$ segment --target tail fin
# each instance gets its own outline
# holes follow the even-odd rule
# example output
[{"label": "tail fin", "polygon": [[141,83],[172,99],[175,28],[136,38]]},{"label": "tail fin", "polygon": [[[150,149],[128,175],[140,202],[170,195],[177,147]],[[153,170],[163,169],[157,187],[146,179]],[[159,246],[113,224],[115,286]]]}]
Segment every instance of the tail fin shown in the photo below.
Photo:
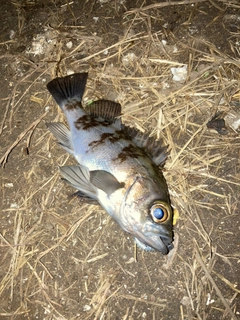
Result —
[{"label": "tail fin", "polygon": [[56,78],[51,81],[47,84],[47,88],[59,106],[62,108],[64,105],[72,100],[81,101],[85,88],[87,80],[88,74],[89,73],[76,73],[71,75],[60,78]]}]

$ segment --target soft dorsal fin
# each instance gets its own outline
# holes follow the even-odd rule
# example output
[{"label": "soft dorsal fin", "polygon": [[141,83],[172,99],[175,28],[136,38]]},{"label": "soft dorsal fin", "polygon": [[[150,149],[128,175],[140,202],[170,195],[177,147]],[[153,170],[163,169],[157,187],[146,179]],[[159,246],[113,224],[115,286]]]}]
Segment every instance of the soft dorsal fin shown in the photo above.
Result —
[{"label": "soft dorsal fin", "polygon": [[121,116],[121,106],[120,104],[113,101],[107,100],[105,100],[101,99],[103,100],[98,100],[93,102],[89,105],[85,107],[86,112],[94,117],[100,117],[110,122],[114,122],[115,121],[117,117]]},{"label": "soft dorsal fin", "polygon": [[130,127],[123,125],[122,124],[122,129],[126,135],[128,135],[135,144],[140,148],[144,149],[144,150],[151,158],[154,163],[158,166],[159,166],[163,167],[167,158],[169,154],[167,150],[168,146],[162,146],[162,142],[161,141],[157,141],[153,138],[148,136],[148,134],[143,133],[138,130],[135,128]]}]

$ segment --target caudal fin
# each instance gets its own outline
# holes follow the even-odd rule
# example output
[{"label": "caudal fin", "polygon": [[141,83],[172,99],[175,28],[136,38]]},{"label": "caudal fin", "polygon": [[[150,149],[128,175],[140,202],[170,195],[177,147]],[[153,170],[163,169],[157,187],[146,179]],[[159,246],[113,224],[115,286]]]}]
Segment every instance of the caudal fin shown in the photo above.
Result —
[{"label": "caudal fin", "polygon": [[81,101],[85,88],[87,80],[88,74],[89,73],[76,73],[71,75],[60,78],[56,78],[51,81],[47,84],[47,88],[57,103],[61,108],[67,103],[71,102],[72,100]]}]

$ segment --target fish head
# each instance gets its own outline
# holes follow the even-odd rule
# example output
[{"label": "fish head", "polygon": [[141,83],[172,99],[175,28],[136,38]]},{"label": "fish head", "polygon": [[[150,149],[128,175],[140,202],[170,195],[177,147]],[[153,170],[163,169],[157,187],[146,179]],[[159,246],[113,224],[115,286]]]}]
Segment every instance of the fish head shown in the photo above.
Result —
[{"label": "fish head", "polygon": [[128,187],[121,204],[120,212],[121,220],[121,227],[134,236],[138,245],[143,249],[148,251],[155,250],[159,251],[163,254],[167,254],[173,247],[173,210],[171,206],[167,187],[165,180],[155,181],[141,177],[137,177],[133,183]]}]

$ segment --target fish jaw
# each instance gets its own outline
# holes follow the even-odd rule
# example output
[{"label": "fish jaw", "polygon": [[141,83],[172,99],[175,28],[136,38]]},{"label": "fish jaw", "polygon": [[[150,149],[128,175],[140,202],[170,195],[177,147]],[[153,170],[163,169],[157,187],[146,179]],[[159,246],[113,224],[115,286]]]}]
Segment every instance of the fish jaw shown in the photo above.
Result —
[{"label": "fish jaw", "polygon": [[[143,244],[156,250],[161,252],[165,255],[169,253],[169,252],[173,247],[172,240],[173,242],[173,234],[171,230],[171,224],[167,227],[161,228],[164,226],[152,224],[153,223],[149,221],[145,223],[144,227],[138,236],[138,240],[142,242]],[[148,241],[149,242],[145,243],[146,239],[146,237]]]},{"label": "fish jaw", "polygon": [[[160,252],[165,255],[169,253],[169,252],[173,247],[172,243],[173,241],[172,223],[171,218],[168,224],[159,225],[150,220],[150,218],[143,217],[142,213],[136,210],[134,214],[133,213],[134,219],[134,223],[128,223],[127,231],[133,235],[139,241],[136,241],[139,246],[146,251],[151,251],[151,248],[155,250]],[[130,216],[130,212],[128,209],[128,213]]]}]

